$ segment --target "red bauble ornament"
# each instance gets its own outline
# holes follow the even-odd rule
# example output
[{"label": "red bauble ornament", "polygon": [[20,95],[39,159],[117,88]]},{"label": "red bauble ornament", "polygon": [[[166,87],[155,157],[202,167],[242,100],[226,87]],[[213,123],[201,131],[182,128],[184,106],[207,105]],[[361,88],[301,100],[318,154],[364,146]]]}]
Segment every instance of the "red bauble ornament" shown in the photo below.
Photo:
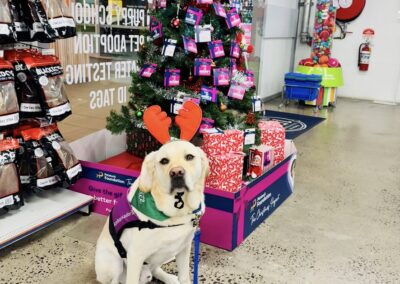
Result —
[{"label": "red bauble ornament", "polygon": [[254,51],[254,47],[250,44],[247,48],[247,52],[250,53],[252,53]]},{"label": "red bauble ornament", "polygon": [[236,40],[239,44],[241,42],[243,38],[243,34],[241,33],[237,33],[236,38]]},{"label": "red bauble ornament", "polygon": [[179,28],[180,24],[180,19],[178,18],[173,18],[171,21],[171,27],[175,28]]},{"label": "red bauble ornament", "polygon": [[188,78],[188,82],[192,82],[194,78],[191,74]]}]

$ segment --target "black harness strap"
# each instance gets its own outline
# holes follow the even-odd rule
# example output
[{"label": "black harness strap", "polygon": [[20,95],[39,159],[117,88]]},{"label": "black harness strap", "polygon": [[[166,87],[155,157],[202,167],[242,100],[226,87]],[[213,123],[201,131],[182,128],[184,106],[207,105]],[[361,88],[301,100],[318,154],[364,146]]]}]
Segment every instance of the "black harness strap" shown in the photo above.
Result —
[{"label": "black harness strap", "polygon": [[113,221],[112,220],[112,212],[111,212],[109,220],[109,231],[112,238],[113,238],[114,244],[121,258],[125,258],[127,257],[127,253],[121,241],[120,242],[120,238],[125,229],[132,228],[137,228],[140,230],[139,231],[143,229],[151,229],[162,228],[175,227],[180,226],[185,224],[172,225],[168,226],[160,226],[150,221],[146,221],[146,222],[138,220],[127,223],[122,227],[118,233],[116,232]]}]

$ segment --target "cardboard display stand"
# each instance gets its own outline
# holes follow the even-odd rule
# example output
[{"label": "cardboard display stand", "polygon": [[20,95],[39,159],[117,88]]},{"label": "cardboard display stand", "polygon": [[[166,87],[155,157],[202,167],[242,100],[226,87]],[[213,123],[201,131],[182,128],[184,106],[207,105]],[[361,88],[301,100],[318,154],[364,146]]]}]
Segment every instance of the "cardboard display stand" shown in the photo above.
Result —
[{"label": "cardboard display stand", "polygon": [[[233,250],[238,246],[269,216],[291,195],[294,185],[294,171],[296,156],[296,148],[292,140],[287,140],[285,147],[286,156],[284,160],[262,176],[248,184],[243,186],[241,190],[236,193],[225,192],[217,189],[206,188],[205,192],[206,200],[206,212],[201,221],[201,242],[227,250]],[[79,158],[94,161],[102,161],[107,159],[106,164],[95,162],[82,161],[83,175],[79,182],[70,189],[80,193],[92,195],[95,201],[92,208],[94,212],[107,216],[119,198],[125,198],[129,187],[139,175],[139,171],[110,165],[110,162],[128,167],[124,150],[126,141],[124,135],[114,136],[105,130],[101,130],[71,144],[74,151]]]}]

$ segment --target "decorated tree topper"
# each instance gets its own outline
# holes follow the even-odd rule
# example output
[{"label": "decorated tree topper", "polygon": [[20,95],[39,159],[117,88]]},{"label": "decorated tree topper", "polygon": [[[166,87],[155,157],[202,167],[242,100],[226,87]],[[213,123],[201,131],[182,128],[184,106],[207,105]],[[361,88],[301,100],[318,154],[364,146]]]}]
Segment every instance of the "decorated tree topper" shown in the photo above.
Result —
[{"label": "decorated tree topper", "polygon": [[[175,119],[175,123],[180,129],[180,139],[183,140],[189,141],[193,138],[200,126],[202,119],[202,111],[200,107],[196,104],[191,101],[186,101],[183,105]],[[169,133],[169,129],[172,122],[171,118],[167,116],[166,112],[162,111],[160,106],[155,105],[146,109],[144,113],[143,120],[146,127],[152,136],[158,140],[162,145],[172,140]]]}]

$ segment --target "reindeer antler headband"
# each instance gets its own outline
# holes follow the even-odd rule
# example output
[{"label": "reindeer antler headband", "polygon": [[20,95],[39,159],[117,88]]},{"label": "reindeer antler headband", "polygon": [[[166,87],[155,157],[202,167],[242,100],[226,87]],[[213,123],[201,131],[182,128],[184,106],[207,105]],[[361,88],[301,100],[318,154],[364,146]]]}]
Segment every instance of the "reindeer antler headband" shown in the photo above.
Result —
[{"label": "reindeer antler headband", "polygon": [[[157,139],[162,145],[172,140],[169,133],[169,129],[171,125],[172,121],[170,117],[168,117],[166,113],[162,111],[160,106],[155,105],[146,109],[144,113],[143,120],[146,127],[153,137]],[[202,118],[202,111],[200,107],[191,101],[188,101],[183,104],[176,117],[175,122],[181,130],[179,139],[189,141],[193,138],[200,126]]]}]

